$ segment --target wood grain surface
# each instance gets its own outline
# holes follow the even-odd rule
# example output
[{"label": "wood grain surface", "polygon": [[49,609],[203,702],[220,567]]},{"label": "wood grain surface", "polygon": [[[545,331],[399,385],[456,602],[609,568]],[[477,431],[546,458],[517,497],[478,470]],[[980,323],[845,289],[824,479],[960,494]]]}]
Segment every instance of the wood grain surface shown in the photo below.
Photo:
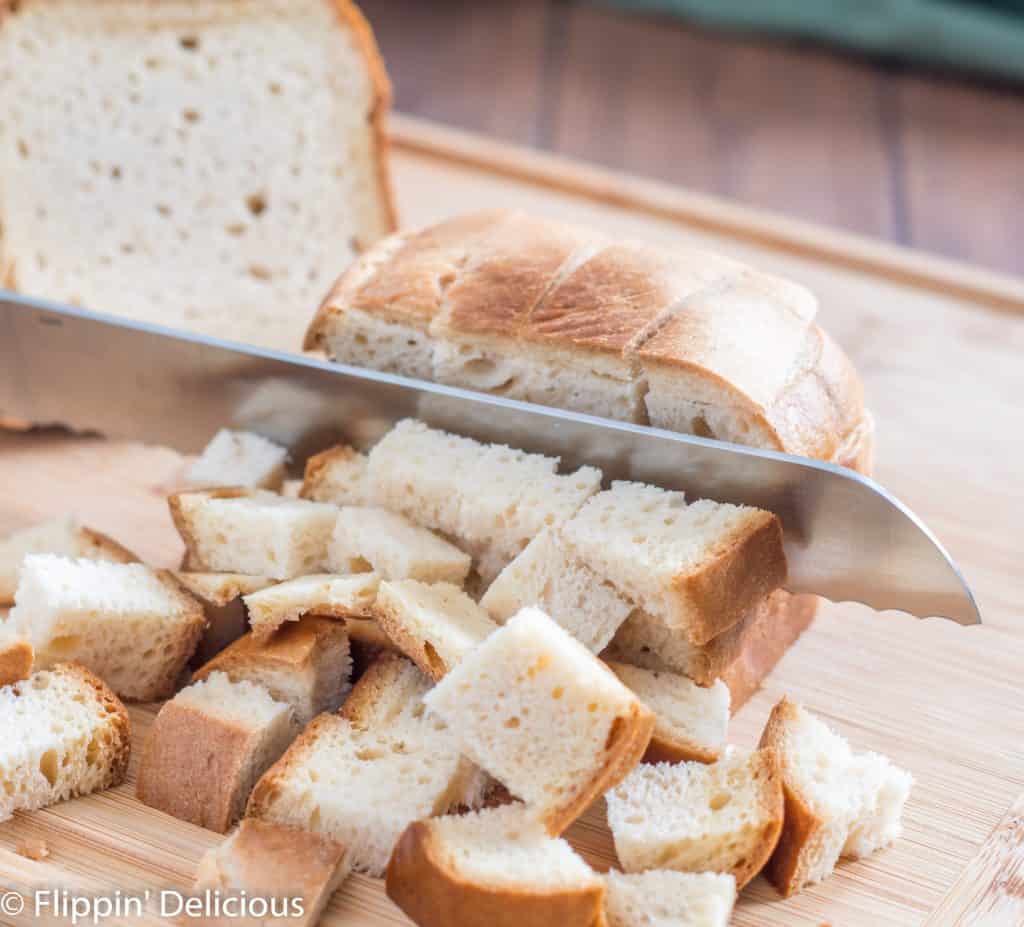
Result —
[{"label": "wood grain surface", "polygon": [[398,110],[524,144],[532,145],[830,225],[1024,275],[1024,165],[1024,88],[906,67],[816,46],[706,30],[676,18],[618,12],[584,0],[533,0],[512,4],[441,0],[363,0],[363,7],[374,26],[395,84]]}]

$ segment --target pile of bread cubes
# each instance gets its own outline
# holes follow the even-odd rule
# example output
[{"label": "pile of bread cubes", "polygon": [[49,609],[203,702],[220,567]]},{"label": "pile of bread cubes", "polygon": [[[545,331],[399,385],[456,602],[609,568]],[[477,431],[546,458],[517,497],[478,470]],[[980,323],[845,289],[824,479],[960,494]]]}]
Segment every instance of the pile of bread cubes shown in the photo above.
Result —
[{"label": "pile of bread cubes", "polygon": [[[896,838],[912,778],[879,755],[859,752],[802,707],[784,698],[775,707],[753,752],[726,745],[728,720],[812,617],[814,606],[784,592],[786,564],[778,518],[762,510],[701,500],[635,482],[603,483],[597,468],[560,473],[557,459],[467,439],[405,419],[365,453],[340,445],[309,459],[301,487],[284,481],[285,450],[253,434],[221,431],[190,470],[191,486],[167,500],[187,552],[179,572],[150,568],[113,540],[69,519],[38,525],[0,543],[0,602],[14,603],[0,633],[0,818],[120,784],[127,776],[131,726],[121,700],[163,703],[141,747],[136,794],[150,807],[229,836],[200,862],[196,888],[302,899],[300,924],[313,924],[350,870],[385,878],[388,896],[418,925],[725,925],[739,890],[763,870],[784,896],[828,876],[840,858],[868,855]],[[596,873],[560,835],[603,795],[621,871]]]}]

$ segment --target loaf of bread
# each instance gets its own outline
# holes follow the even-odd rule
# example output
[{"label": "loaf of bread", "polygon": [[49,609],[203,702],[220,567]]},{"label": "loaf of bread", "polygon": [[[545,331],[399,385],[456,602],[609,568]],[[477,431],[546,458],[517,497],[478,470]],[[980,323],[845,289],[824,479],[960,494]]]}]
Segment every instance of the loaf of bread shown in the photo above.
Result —
[{"label": "loaf of bread", "polygon": [[646,751],[654,724],[653,714],[598,660],[562,628],[537,609],[526,608],[478,644],[423,699],[428,708],[446,722],[461,750],[535,810],[554,836],[561,833],[597,797],[624,777]]},{"label": "loaf of bread", "polygon": [[251,432],[220,429],[185,473],[188,483],[203,488],[230,486],[279,490],[285,477],[286,449],[259,435]]},{"label": "loaf of bread", "polygon": [[773,751],[778,755],[785,800],[785,822],[779,843],[768,866],[768,877],[786,897],[831,874],[840,856],[854,858],[867,856],[896,839],[901,834],[901,818],[914,778],[877,753],[855,753],[847,741],[799,705],[784,697],[774,708],[761,738],[762,747]]},{"label": "loaf of bread", "polygon": [[0,286],[112,313],[287,350],[298,350],[304,326],[303,308],[316,305],[342,263],[394,228],[384,121],[390,100],[387,79],[369,27],[350,0],[254,0],[225,4],[209,1],[172,5],[135,0],[116,4],[59,0],[9,4],[0,23],[0,96],[4,201],[0,205]]},{"label": "loaf of bread", "polygon": [[193,673],[193,681],[203,680],[214,673],[222,673],[235,682],[247,681],[261,686],[276,700],[291,706],[300,725],[304,727],[319,713],[338,710],[349,689],[351,666],[347,623],[320,616],[310,615],[288,624],[266,638],[248,632]]},{"label": "loaf of bread", "polygon": [[485,639],[497,626],[488,616],[486,611],[458,587],[448,583],[425,584],[414,580],[381,583],[374,611],[380,626],[397,648],[413,661],[426,675],[437,681],[453,668],[470,650]]},{"label": "loaf of bread", "polygon": [[414,823],[405,831],[394,850],[387,871],[387,894],[418,927],[569,927],[597,927],[602,923],[603,881],[563,839],[549,837],[542,823],[521,803],[467,814],[444,816]]},{"label": "loaf of bread", "polygon": [[[291,927],[316,927],[324,909],[349,872],[348,854],[345,847],[330,838],[303,830],[246,818],[226,839],[206,853],[199,862],[195,884],[198,893],[208,889],[227,897],[271,899],[275,916],[260,919],[261,927],[276,927],[287,924]],[[206,927],[229,927],[233,924],[250,924],[250,918],[226,916],[222,918],[203,917]]]},{"label": "loaf of bread", "polygon": [[78,661],[102,678],[120,697],[133,700],[150,701],[170,696],[206,625],[202,606],[178,584],[171,572],[154,570],[141,564],[68,559],[50,554],[33,554],[24,559],[15,607],[10,614],[13,629],[34,646],[36,667],[45,668],[66,660]]},{"label": "loaf of bread", "polygon": [[611,871],[605,876],[606,894],[605,911],[608,927],[728,927],[736,896],[736,881],[730,874],[676,872],[671,870],[651,870],[643,873],[629,874]]},{"label": "loaf of bread", "polygon": [[818,302],[804,287],[745,267],[733,260],[679,246],[667,252],[634,242],[610,242],[594,232],[514,212],[497,210],[458,217],[420,231],[404,232],[382,241],[347,270],[322,303],[306,334],[305,348],[325,350],[331,359],[576,411],[833,461],[862,469],[870,467],[871,421],[863,406],[862,387],[849,361],[815,322]]},{"label": "loaf of bread", "polygon": [[274,700],[264,688],[246,680],[235,682],[222,673],[212,673],[206,678],[187,687],[163,705],[148,734],[138,772],[137,794],[141,802],[181,819],[224,834],[241,817],[251,790],[258,779],[284,752],[300,729],[291,706]]},{"label": "loaf of bread", "polygon": [[207,626],[189,663],[194,668],[202,666],[245,633],[248,627],[248,619],[242,596],[255,592],[272,585],[274,581],[267,577],[233,573],[212,573],[179,571],[175,575],[179,583],[202,604]]},{"label": "loaf of bread", "polygon": [[186,547],[185,569],[189,571],[232,572],[267,576],[280,580],[323,571],[326,566],[327,552],[337,513],[336,506],[299,499],[289,499],[267,491],[227,488],[177,493],[167,497],[174,524]]},{"label": "loaf of bread", "polygon": [[500,445],[491,445],[432,429],[417,421],[404,419],[385,435],[369,453],[368,489],[374,504],[402,514],[413,521],[447,537],[473,557],[476,570],[486,585],[544,528],[568,519],[600,488],[601,472],[586,466],[571,474],[558,474],[559,459],[525,452]]},{"label": "loaf of bread", "polygon": [[37,809],[74,796],[83,795],[120,784],[126,777],[131,746],[129,718],[122,704],[103,682],[79,664],[59,663],[50,669],[36,672],[28,679],[0,689],[0,821],[8,820],[15,811]]},{"label": "loaf of bread", "polygon": [[608,817],[619,861],[626,872],[640,872],[650,869],[669,869],[691,872],[707,871],[732,874],[739,889],[757,875],[769,859],[779,839],[783,820],[783,797],[781,777],[774,752],[766,749],[747,753],[732,749],[714,764],[693,763],[641,765],[607,795]]},{"label": "loaf of bread", "polygon": [[27,555],[37,553],[51,553],[69,557],[127,563],[139,560],[136,556],[108,536],[82,525],[74,517],[62,517],[39,523],[0,540],[0,606],[13,604],[18,584],[22,562]]},{"label": "loaf of bread", "polygon": [[286,753],[259,781],[250,799],[246,815],[322,833],[351,848],[353,869],[376,876],[384,874],[393,846],[407,826],[414,821],[442,813],[463,802],[466,789],[475,772],[471,764],[461,757],[441,723],[427,716],[421,699],[431,684],[412,664],[395,654],[383,657],[359,680],[339,714],[320,714],[305,730]]}]

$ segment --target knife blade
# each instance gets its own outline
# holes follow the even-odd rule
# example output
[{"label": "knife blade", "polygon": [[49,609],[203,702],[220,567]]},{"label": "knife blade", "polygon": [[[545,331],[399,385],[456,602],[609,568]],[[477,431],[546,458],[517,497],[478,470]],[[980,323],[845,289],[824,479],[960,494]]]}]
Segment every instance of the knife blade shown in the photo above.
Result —
[{"label": "knife blade", "polygon": [[849,470],[821,462],[552,409],[382,373],[237,344],[55,304],[0,290],[0,415],[169,446],[184,452],[197,452],[221,426],[251,430],[288,446],[299,459],[341,438],[366,448],[401,418],[411,417],[470,437],[561,457],[563,469],[589,464],[602,468],[607,479],[637,480],[716,500],[762,507],[778,514],[783,524],[790,567],[789,589],[918,615],[945,617],[966,625],[981,622],[976,603],[956,564],[921,520],[876,482]]}]

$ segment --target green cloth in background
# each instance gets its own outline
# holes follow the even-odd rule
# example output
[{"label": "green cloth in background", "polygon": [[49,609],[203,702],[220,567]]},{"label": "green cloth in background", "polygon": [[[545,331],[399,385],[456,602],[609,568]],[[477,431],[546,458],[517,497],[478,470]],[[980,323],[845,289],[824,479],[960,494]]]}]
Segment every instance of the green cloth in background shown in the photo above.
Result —
[{"label": "green cloth in background", "polygon": [[830,42],[873,54],[989,74],[1024,82],[1024,1],[1005,0],[609,0],[617,7],[677,14],[703,24],[745,31],[808,38]]}]

